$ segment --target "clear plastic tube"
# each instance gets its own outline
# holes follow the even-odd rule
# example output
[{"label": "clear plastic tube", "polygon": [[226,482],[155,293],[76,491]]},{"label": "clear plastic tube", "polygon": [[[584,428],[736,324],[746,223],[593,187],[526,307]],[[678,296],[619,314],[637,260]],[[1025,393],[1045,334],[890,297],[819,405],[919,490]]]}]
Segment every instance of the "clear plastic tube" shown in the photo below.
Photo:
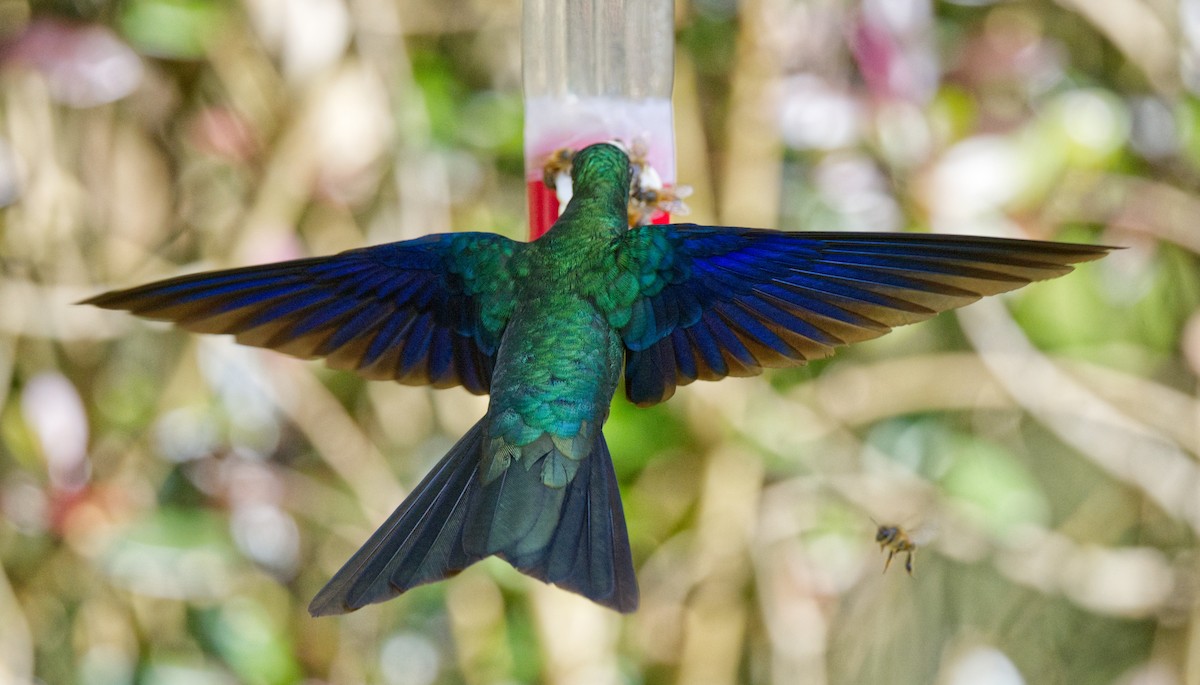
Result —
[{"label": "clear plastic tube", "polygon": [[525,0],[523,24],[523,60],[525,99],[525,164],[529,192],[532,238],[540,235],[557,216],[557,198],[542,182],[545,161],[563,147],[576,150],[591,143],[615,139],[644,148],[646,161],[668,187],[675,184],[674,147],[671,96],[674,68],[673,0]]}]

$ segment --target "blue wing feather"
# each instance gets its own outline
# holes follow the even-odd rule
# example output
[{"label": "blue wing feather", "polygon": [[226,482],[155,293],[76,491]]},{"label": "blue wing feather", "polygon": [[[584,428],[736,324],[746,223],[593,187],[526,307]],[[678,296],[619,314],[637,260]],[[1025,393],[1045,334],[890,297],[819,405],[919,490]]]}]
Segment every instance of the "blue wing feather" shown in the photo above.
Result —
[{"label": "blue wing feather", "polygon": [[[693,346],[689,343],[687,335],[683,329],[677,329],[671,332],[671,346],[674,354],[677,378],[681,379],[685,384],[697,379],[698,375],[697,364]],[[664,384],[670,379],[663,378]]]},{"label": "blue wing feather", "polygon": [[634,403],[646,405],[667,399],[679,385],[697,380],[758,373],[762,368],[795,365],[831,354],[837,346],[882,335],[895,326],[915,322],[988,295],[1069,272],[1072,264],[1102,257],[1110,248],[1086,245],[958,236],[888,233],[789,233],[763,230],[683,225],[646,226],[624,234],[625,263],[636,264],[648,285],[630,307],[630,321],[620,329],[626,348],[626,393]]},{"label": "blue wing feather", "polygon": [[336,350],[366,335],[368,330],[379,324],[387,315],[388,307],[377,302],[368,302],[352,315],[343,320],[314,351],[314,355],[322,357],[330,355]]},{"label": "blue wing feather", "polygon": [[416,372],[428,356],[433,332],[433,326],[432,317],[428,312],[415,319],[408,333],[398,369],[398,376],[408,376]]},{"label": "blue wing feather", "polygon": [[720,346],[712,335],[706,322],[701,319],[695,324],[685,329],[693,350],[697,353],[700,364],[698,368],[700,372],[699,377],[706,380],[713,380],[723,377],[729,373]]},{"label": "blue wing feather", "polygon": [[499,338],[515,303],[507,262],[519,244],[497,235],[463,233],[432,236],[345,252],[338,255],[184,276],[92,298],[88,303],[173,322],[193,331],[235,334],[240,342],[275,349],[302,357],[327,357],[331,367],[353,370],[371,378],[389,378],[412,384],[432,383],[440,387],[460,384],[475,393],[487,393]]},{"label": "blue wing feather", "polygon": [[408,318],[393,317],[386,319],[383,325],[370,340],[370,344],[362,355],[361,360],[363,367],[375,366],[383,355],[390,350],[396,350],[404,340],[402,336],[411,326],[414,319]]}]

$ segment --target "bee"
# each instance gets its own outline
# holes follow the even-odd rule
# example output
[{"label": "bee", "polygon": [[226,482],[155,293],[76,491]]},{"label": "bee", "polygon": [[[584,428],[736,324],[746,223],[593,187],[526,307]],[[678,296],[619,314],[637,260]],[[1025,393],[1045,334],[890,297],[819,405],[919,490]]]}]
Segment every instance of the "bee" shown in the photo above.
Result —
[{"label": "bee", "polygon": [[573,158],[576,151],[570,148],[563,148],[555,149],[542,164],[543,176],[543,182],[546,188],[556,189],[558,177],[563,174],[569,179]]},{"label": "bee", "polygon": [[691,189],[688,185],[673,188],[661,187],[634,187],[631,192],[631,197],[629,205],[629,222],[631,226],[645,225],[659,212],[677,215],[688,215],[688,208],[682,200],[691,194]]},{"label": "bee", "polygon": [[884,569],[884,574],[888,569],[893,557],[900,553],[905,553],[905,568],[909,576],[913,575],[913,557],[918,545],[904,529],[897,525],[885,525],[875,522],[877,527],[875,541],[880,544],[881,551],[888,548],[888,555]]},{"label": "bee", "polygon": [[692,189],[687,186],[665,187],[658,173],[649,163],[649,147],[645,140],[635,139],[630,149],[631,182],[630,197],[628,209],[629,225],[633,227],[648,224],[658,212],[670,214],[685,215],[689,212],[683,200],[691,194]]}]

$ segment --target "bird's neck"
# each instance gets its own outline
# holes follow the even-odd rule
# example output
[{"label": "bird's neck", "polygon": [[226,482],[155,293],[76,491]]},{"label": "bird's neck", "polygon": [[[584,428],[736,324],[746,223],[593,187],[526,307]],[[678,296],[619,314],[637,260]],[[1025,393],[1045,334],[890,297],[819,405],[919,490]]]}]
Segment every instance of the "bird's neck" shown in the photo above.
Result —
[{"label": "bird's neck", "polygon": [[618,235],[628,229],[628,188],[616,183],[604,181],[576,185],[572,198],[551,231],[576,233],[580,231]]}]

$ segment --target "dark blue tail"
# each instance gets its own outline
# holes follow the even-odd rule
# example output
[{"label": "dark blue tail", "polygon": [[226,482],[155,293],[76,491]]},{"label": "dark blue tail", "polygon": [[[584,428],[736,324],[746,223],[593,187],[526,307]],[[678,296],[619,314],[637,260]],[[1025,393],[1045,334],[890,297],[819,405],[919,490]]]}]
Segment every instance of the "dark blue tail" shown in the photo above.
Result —
[{"label": "dark blue tail", "polygon": [[[506,559],[521,572],[576,593],[620,612],[634,611],[638,603],[638,591],[618,488],[607,445],[599,433],[595,444],[573,479],[557,492],[543,485],[548,496],[538,498],[547,507],[540,515],[557,519],[548,543],[532,551],[521,534],[515,537],[493,529],[493,525],[506,521],[506,510],[513,508],[529,509],[529,501],[509,502],[511,495],[528,494],[528,488],[515,488],[501,494],[491,491],[497,482],[484,486],[478,467],[482,460],[486,417],[464,435],[386,521],[317,594],[308,609],[315,616],[344,613],[395,597],[413,587],[452,576],[491,553]],[[541,471],[536,462],[531,469],[518,468],[522,475]],[[494,540],[505,540],[500,548],[492,550]]]}]

